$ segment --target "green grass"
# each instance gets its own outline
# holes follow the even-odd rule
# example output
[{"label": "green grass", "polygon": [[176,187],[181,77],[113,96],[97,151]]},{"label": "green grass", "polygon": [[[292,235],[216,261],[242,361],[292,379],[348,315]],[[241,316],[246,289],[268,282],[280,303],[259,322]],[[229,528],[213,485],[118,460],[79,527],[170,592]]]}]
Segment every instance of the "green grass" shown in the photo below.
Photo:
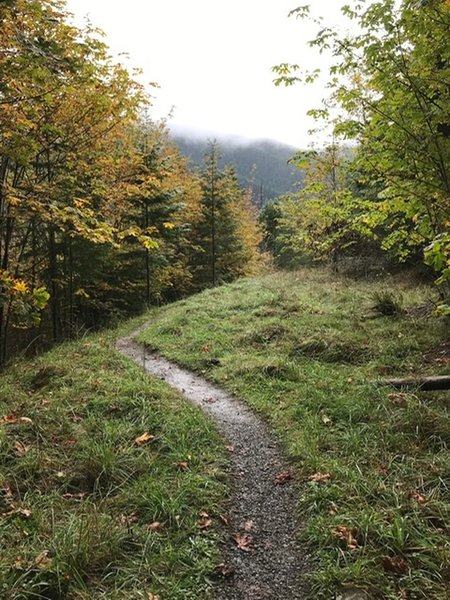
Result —
[{"label": "green grass", "polygon": [[[204,530],[198,527],[202,511],[217,517],[225,491],[224,468],[225,460],[221,442],[214,428],[204,417],[161,382],[150,378],[115,351],[113,344],[120,332],[111,332],[64,345],[32,361],[20,361],[1,375],[0,398],[0,598],[7,600],[101,600],[147,600],[150,593],[172,600],[209,598],[210,579],[218,559],[219,525]],[[135,440],[147,432],[155,437],[140,444]]]},{"label": "green grass", "polygon": [[311,599],[330,599],[340,588],[357,587],[367,590],[372,597],[396,600],[448,600],[450,585],[450,464],[448,447],[450,443],[449,393],[398,392],[376,383],[379,377],[450,372],[448,321],[430,315],[429,306],[433,299],[433,289],[392,279],[354,282],[321,270],[304,270],[297,273],[275,274],[213,289],[155,312],[153,324],[139,338],[172,359],[199,372],[232,390],[265,416],[282,441],[293,462],[302,485],[299,500],[301,519],[307,523],[301,536],[311,555]]}]

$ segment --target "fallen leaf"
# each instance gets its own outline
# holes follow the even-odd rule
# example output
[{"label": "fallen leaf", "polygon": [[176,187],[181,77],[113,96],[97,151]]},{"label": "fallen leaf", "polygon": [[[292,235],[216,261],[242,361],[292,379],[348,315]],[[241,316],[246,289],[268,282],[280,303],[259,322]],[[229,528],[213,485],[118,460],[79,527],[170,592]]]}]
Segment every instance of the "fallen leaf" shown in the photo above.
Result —
[{"label": "fallen leaf", "polygon": [[225,563],[222,563],[216,566],[215,570],[216,574],[217,574],[223,577],[229,577],[233,576],[235,571],[234,568],[224,564]]},{"label": "fallen leaf", "polygon": [[290,470],[286,470],[276,475],[275,480],[276,484],[283,484],[292,479],[292,473]]},{"label": "fallen leaf", "polygon": [[345,541],[347,548],[350,550],[354,549],[358,547],[358,543],[355,537],[357,533],[356,528],[349,528],[345,526],[337,526],[336,529],[332,530],[331,533],[332,536],[344,541]]},{"label": "fallen leaf", "polygon": [[138,519],[137,514],[134,512],[128,515],[122,514],[119,516],[119,520],[121,524],[122,525],[128,527],[132,524],[138,521]]},{"label": "fallen leaf", "polygon": [[56,473],[56,477],[59,478],[64,478],[66,474],[64,471],[59,471]]},{"label": "fallen leaf", "polygon": [[4,482],[4,486],[0,491],[3,494],[8,498],[12,498],[13,496],[13,491],[9,483],[8,482]]},{"label": "fallen leaf", "polygon": [[407,402],[408,395],[402,392],[395,392],[388,394],[388,398],[391,402],[393,404],[397,406],[404,406],[408,403]]},{"label": "fallen leaf", "polygon": [[150,434],[149,432],[145,432],[134,440],[136,445],[142,445],[154,439],[154,435]]},{"label": "fallen leaf", "polygon": [[19,441],[15,441],[14,444],[14,448],[18,454],[24,454],[28,452],[31,448],[31,445],[29,444],[25,444]]},{"label": "fallen leaf", "polygon": [[206,353],[207,353],[211,350],[210,349],[208,345],[204,345],[201,349],[201,352]]},{"label": "fallen leaf", "polygon": [[153,593],[149,592],[148,593],[147,600],[161,600],[159,595],[154,595]]},{"label": "fallen leaf", "polygon": [[189,470],[189,466],[188,462],[182,461],[177,463],[178,468],[182,471],[186,471]]},{"label": "fallen leaf", "polygon": [[408,565],[407,560],[403,558],[398,556],[391,557],[383,557],[383,567],[385,570],[393,572],[399,574],[404,574],[408,572]]},{"label": "fallen leaf", "polygon": [[197,523],[197,527],[200,529],[206,529],[212,526],[213,522],[212,519],[204,517],[202,517]]},{"label": "fallen leaf", "polygon": [[1,417],[0,418],[0,422],[3,423],[8,423],[13,424],[18,422],[18,417],[14,415],[5,415]]},{"label": "fallen leaf", "polygon": [[228,452],[233,453],[235,450],[234,446],[232,445],[226,445],[225,448]]},{"label": "fallen leaf", "polygon": [[219,517],[225,525],[229,526],[230,521],[229,517],[225,516],[227,515],[220,514]]},{"label": "fallen leaf", "polygon": [[331,479],[331,475],[332,474],[328,473],[317,472],[309,477],[309,481],[320,482],[327,481]]},{"label": "fallen leaf", "polygon": [[333,422],[331,420],[326,414],[323,413],[321,416],[321,419],[324,424],[327,425]]},{"label": "fallen leaf", "polygon": [[418,504],[423,504],[427,502],[427,498],[418,492],[416,491],[411,491],[408,495],[411,499],[415,500]]},{"label": "fallen leaf", "polygon": [[62,498],[69,500],[82,501],[84,497],[86,494],[82,492],[78,492],[80,493],[67,493],[63,494]]},{"label": "fallen leaf", "polygon": [[43,569],[51,565],[52,560],[48,558],[48,554],[49,552],[48,550],[44,550],[35,558],[34,563],[38,568]]},{"label": "fallen leaf", "polygon": [[23,517],[27,519],[31,517],[32,515],[32,511],[28,509],[18,508],[20,509],[17,509],[16,513]]},{"label": "fallen leaf", "polygon": [[19,418],[19,422],[28,424],[32,424],[33,423],[32,419],[28,417],[23,417],[23,416]]},{"label": "fallen leaf", "polygon": [[146,529],[150,531],[156,531],[160,529],[161,529],[162,525],[160,522],[156,521],[151,523],[146,526]]},{"label": "fallen leaf", "polygon": [[251,536],[247,534],[236,534],[231,536],[231,539],[235,542],[239,549],[246,552],[250,552],[252,549],[253,540],[252,536]]}]

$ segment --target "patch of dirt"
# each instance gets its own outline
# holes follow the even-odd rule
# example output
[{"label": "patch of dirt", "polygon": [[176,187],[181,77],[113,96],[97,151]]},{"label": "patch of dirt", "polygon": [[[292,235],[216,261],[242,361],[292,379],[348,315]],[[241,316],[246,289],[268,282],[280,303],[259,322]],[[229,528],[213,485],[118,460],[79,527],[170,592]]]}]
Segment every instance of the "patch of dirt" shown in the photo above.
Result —
[{"label": "patch of dirt", "polygon": [[223,564],[220,570],[224,575],[216,585],[214,600],[299,600],[305,596],[298,579],[305,567],[305,555],[301,557],[296,536],[299,528],[296,499],[298,495],[294,479],[285,475],[291,470],[265,423],[241,401],[200,377],[147,350],[132,340],[147,326],[146,324],[131,335],[117,341],[118,350],[139,364],[148,372],[162,379],[179,391],[192,403],[202,409],[215,423],[233,450],[230,454],[232,475],[232,487],[228,515],[228,540],[223,549]]}]

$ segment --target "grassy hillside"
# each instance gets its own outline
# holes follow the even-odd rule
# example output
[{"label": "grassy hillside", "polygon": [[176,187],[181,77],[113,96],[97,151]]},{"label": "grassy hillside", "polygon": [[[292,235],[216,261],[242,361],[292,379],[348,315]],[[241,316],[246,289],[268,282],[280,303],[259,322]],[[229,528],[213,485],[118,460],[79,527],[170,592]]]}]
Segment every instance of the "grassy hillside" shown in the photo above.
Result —
[{"label": "grassy hillside", "polygon": [[182,600],[208,597],[209,579],[217,560],[217,530],[202,513],[217,515],[224,492],[222,447],[215,431],[199,412],[188,405],[160,381],[151,379],[115,351],[113,343],[119,332],[111,332],[62,346],[32,362],[19,362],[1,375],[0,398],[0,597],[5,600],[44,599],[96,600],[105,599],[147,600],[151,598]]},{"label": "grassy hillside", "polygon": [[294,273],[276,274],[215,289],[159,310],[151,327],[140,338],[153,348],[233,390],[268,419],[282,440],[303,485],[299,505],[306,526],[301,535],[312,556],[312,598],[332,598],[338,589],[360,587],[374,598],[447,600],[450,587],[450,452],[449,392],[399,392],[376,383],[381,376],[450,373],[450,340],[448,322],[430,315],[435,292],[428,288],[390,279],[367,282],[345,280],[318,269]]}]

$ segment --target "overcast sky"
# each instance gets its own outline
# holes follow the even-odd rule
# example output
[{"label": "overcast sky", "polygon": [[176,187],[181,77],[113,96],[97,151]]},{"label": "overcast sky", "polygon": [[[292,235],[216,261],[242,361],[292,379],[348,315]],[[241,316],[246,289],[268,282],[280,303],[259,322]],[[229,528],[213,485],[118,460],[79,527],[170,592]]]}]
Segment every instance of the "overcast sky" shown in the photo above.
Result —
[{"label": "overcast sky", "polygon": [[[310,108],[318,106],[323,93],[323,83],[314,86],[285,88],[274,86],[271,67],[281,62],[294,62],[313,69],[321,59],[307,44],[314,30],[309,23],[288,16],[289,11],[300,4],[294,0],[125,0],[67,0],[68,9],[75,14],[77,24],[82,24],[85,15],[106,33],[106,41],[115,55],[126,51],[129,55],[126,65],[143,68],[143,83],[154,81],[161,87],[153,92],[155,96],[151,117],[158,119],[173,113],[170,122],[178,126],[213,134],[229,133],[252,138],[270,138],[304,148],[312,138],[307,133],[313,124],[305,113]],[[342,0],[313,0],[314,12],[323,14],[331,24],[340,24],[339,9]]]}]

